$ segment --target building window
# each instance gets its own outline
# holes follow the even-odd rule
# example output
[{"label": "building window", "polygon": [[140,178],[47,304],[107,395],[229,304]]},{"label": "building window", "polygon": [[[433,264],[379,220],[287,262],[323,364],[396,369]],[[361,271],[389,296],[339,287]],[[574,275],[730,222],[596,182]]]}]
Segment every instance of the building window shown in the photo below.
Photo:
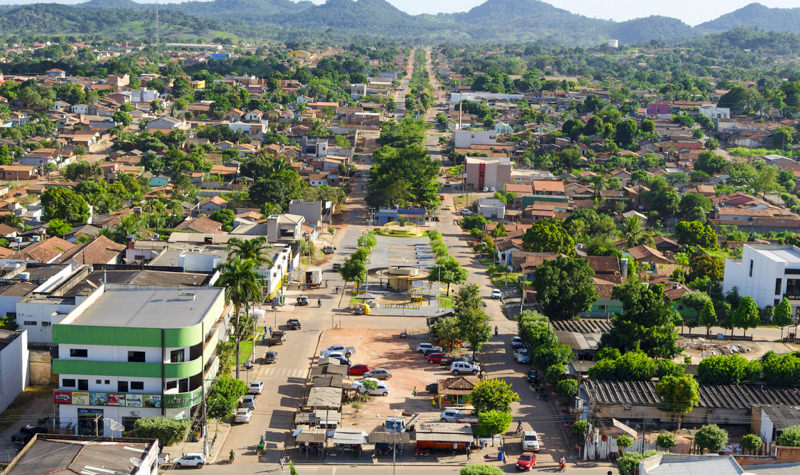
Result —
[{"label": "building window", "polygon": [[51,323],[49,322],[43,321],[41,325],[43,327],[47,327],[51,326]]},{"label": "building window", "polygon": [[128,392],[128,382],[126,381],[118,381],[118,392],[124,393]]},{"label": "building window", "polygon": [[76,384],[76,380],[74,379],[68,379],[66,378],[62,380],[62,387],[67,388],[74,388]]},{"label": "building window", "polygon": [[170,361],[173,363],[184,362],[185,360],[185,353],[183,349],[178,349],[180,350],[172,350],[170,353]]},{"label": "building window", "polygon": [[37,322],[35,321],[25,321],[24,320],[23,325],[28,326],[37,326]]},{"label": "building window", "polygon": [[84,391],[88,391],[88,380],[83,379],[79,379],[78,382],[78,390]]},{"label": "building window", "polygon": [[165,390],[177,389],[177,381],[167,381],[165,385]]},{"label": "building window", "polygon": [[775,293],[776,295],[780,295],[781,293],[781,289],[782,279],[780,278],[776,278],[775,289]]},{"label": "building window", "polygon": [[102,380],[96,380],[96,384],[102,384]]},{"label": "building window", "polygon": [[110,380],[106,380],[103,382],[107,385],[110,384]]},{"label": "building window", "polygon": [[145,352],[141,351],[128,351],[128,362],[145,362]]},{"label": "building window", "polygon": [[785,296],[792,300],[800,298],[800,279],[787,279],[786,286]]},{"label": "building window", "polygon": [[71,348],[70,351],[70,357],[80,358],[84,358],[88,357],[88,351],[87,349],[83,349]]},{"label": "building window", "polygon": [[752,277],[753,273],[754,262],[751,258],[749,265],[749,277]]},{"label": "building window", "polygon": [[189,379],[187,378],[185,379],[181,379],[179,382],[179,392],[188,392],[189,390]]},{"label": "building window", "polygon": [[130,384],[130,390],[133,391],[143,391],[144,389],[144,385],[142,381],[131,381]]}]

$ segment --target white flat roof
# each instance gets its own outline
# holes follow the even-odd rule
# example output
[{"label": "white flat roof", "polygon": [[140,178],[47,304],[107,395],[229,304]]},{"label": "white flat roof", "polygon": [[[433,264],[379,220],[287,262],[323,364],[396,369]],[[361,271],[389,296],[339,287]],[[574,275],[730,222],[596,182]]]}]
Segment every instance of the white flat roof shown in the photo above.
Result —
[{"label": "white flat roof", "polygon": [[756,246],[749,246],[756,252],[772,261],[789,263],[800,264],[800,249],[794,246],[754,245]]}]

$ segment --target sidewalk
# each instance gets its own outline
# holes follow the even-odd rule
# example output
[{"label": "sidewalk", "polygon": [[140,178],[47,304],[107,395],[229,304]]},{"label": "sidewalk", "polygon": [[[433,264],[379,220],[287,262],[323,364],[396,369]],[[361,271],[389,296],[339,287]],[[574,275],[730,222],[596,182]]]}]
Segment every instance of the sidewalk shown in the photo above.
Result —
[{"label": "sidewalk", "polygon": [[[230,432],[231,426],[227,423],[211,420],[208,429],[209,452],[206,458],[207,464],[212,464],[219,457],[225,440]],[[162,454],[166,453],[170,455],[170,460],[174,460],[188,453],[204,453],[203,444],[204,446],[204,438],[202,437],[195,442],[186,441],[186,442],[172,446],[163,447]],[[228,455],[225,453],[223,459]]]}]

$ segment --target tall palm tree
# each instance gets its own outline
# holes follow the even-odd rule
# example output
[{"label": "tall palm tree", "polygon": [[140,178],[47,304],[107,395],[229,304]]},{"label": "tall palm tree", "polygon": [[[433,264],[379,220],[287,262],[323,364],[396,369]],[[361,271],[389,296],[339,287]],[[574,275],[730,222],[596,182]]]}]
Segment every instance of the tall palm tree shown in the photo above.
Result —
[{"label": "tall palm tree", "polygon": [[228,260],[248,260],[252,261],[254,268],[259,269],[264,267],[269,268],[274,264],[272,260],[268,255],[268,250],[272,248],[267,242],[266,237],[253,238],[255,239],[245,239],[231,238],[228,242],[227,246],[228,254]]},{"label": "tall palm tree", "polygon": [[221,273],[216,285],[220,287],[225,287],[225,299],[234,305],[235,321],[234,333],[236,357],[236,377],[239,378],[240,341],[243,333],[243,329],[240,323],[240,311],[243,305],[245,306],[245,321],[249,321],[249,303],[259,301],[263,298],[262,283],[263,277],[256,273],[253,261],[248,259],[242,260],[237,258],[229,260],[219,265],[216,269]]}]

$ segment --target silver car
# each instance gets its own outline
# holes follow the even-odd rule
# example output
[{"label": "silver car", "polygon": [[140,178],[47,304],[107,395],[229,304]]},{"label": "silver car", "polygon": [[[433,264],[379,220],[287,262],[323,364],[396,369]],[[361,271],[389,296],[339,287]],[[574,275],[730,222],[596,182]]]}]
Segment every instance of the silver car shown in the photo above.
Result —
[{"label": "silver car", "polygon": [[383,380],[389,379],[393,376],[390,371],[382,368],[376,368],[364,374],[364,377],[375,378],[373,379]]}]

